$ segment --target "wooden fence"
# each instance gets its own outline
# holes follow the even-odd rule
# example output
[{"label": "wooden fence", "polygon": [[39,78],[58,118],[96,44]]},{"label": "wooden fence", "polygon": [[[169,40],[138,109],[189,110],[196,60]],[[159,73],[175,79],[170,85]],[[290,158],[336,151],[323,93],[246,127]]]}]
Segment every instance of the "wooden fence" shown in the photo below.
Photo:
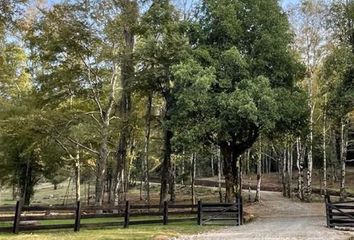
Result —
[{"label": "wooden fence", "polygon": [[354,201],[349,201],[333,202],[332,203],[329,195],[327,195],[325,199],[326,207],[326,214],[327,226],[331,228],[336,227],[354,227]]},{"label": "wooden fence", "polygon": [[[7,232],[18,233],[22,231],[48,230],[51,229],[72,229],[79,232],[81,227],[88,228],[117,227],[121,226],[126,228],[130,225],[143,224],[161,224],[166,225],[171,222],[194,221],[200,225],[218,220],[217,217],[223,216],[223,221],[231,220],[232,225],[238,225],[242,224],[242,200],[238,199],[235,203],[230,204],[218,203],[203,203],[199,200],[198,205],[184,204],[171,204],[164,202],[163,206],[157,205],[131,205],[129,201],[122,205],[113,207],[111,206],[82,206],[79,201],[75,206],[22,206],[21,201],[17,201],[16,206],[4,207],[0,207],[0,232]],[[100,222],[82,223],[81,219],[101,219]],[[209,221],[205,218],[213,211],[216,216],[209,216]],[[232,216],[225,219],[225,214],[231,214]],[[51,223],[50,220],[56,220],[55,224]],[[63,219],[65,223],[58,223]]]},{"label": "wooden fence", "polygon": [[243,224],[243,215],[242,198],[238,198],[235,203],[202,203],[202,201],[198,202],[198,225],[209,224],[230,225],[234,225],[238,226]]}]

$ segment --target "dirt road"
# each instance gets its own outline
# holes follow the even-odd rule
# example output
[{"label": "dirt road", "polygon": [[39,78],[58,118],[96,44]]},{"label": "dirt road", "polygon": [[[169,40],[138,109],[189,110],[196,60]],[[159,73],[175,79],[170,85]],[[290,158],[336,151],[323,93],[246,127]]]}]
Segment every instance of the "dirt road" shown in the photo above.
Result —
[{"label": "dirt road", "polygon": [[230,227],[213,232],[209,232],[192,236],[183,236],[179,239],[197,240],[212,239],[220,239],[224,240],[233,239],[255,239],[264,240],[268,239],[277,240],[292,240],[299,239],[303,240],[308,239],[317,240],[344,240],[349,239],[354,236],[354,233],[325,228],[325,211],[323,203],[306,203],[293,201],[282,197],[281,193],[273,192],[262,192],[262,202],[252,206],[247,210],[251,212],[257,217],[252,222],[239,227]]}]

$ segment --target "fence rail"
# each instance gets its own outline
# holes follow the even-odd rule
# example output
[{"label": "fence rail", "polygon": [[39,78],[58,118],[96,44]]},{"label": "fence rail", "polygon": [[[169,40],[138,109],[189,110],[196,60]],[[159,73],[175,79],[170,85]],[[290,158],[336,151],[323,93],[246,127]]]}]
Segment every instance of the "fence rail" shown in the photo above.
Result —
[{"label": "fence rail", "polygon": [[[161,224],[166,225],[172,222],[195,221],[200,225],[211,223],[222,220],[224,225],[228,223],[224,222],[231,220],[232,225],[241,225],[243,216],[242,213],[242,199],[237,199],[235,203],[202,203],[200,200],[197,205],[187,204],[170,204],[164,201],[163,206],[157,205],[132,205],[127,200],[124,205],[115,206],[110,207],[104,206],[83,206],[78,201],[75,206],[23,206],[21,201],[16,201],[16,206],[0,207],[0,232],[7,232],[18,233],[21,231],[28,231],[58,229],[72,229],[79,232],[81,228],[97,228],[113,226],[127,228],[131,225],[144,224]],[[102,219],[102,222],[80,222],[84,219],[97,219]],[[50,220],[65,220],[61,223],[51,224]],[[36,222],[49,220],[45,224]],[[144,219],[144,217],[156,217],[151,219]],[[104,219],[109,217],[109,221]]]},{"label": "fence rail", "polygon": [[354,227],[354,201],[336,202],[331,202],[330,196],[328,194],[325,199],[326,207],[326,214],[327,226],[331,228],[336,227]]}]

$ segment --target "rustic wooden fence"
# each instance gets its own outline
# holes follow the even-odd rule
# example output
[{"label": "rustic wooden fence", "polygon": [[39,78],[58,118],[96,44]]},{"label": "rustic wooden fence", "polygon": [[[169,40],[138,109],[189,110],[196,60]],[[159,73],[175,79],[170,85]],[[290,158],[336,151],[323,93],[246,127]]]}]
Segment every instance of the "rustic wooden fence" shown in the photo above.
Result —
[{"label": "rustic wooden fence", "polygon": [[325,199],[326,207],[326,214],[327,226],[331,228],[336,227],[354,227],[354,201],[349,201],[333,202],[332,203],[329,195],[327,195]]},{"label": "rustic wooden fence", "polygon": [[243,224],[243,215],[242,198],[238,198],[235,203],[202,203],[202,201],[198,201],[198,225],[208,224],[229,225],[234,225],[238,226]]},{"label": "rustic wooden fence", "polygon": [[[18,233],[22,231],[48,230],[55,229],[72,229],[79,232],[81,227],[88,228],[117,227],[121,226],[126,228],[130,225],[143,224],[161,224],[166,225],[171,222],[196,221],[200,225],[210,223],[227,224],[238,225],[242,224],[242,200],[238,199],[235,203],[228,204],[222,203],[203,203],[199,200],[198,205],[184,204],[171,204],[164,202],[163,206],[157,205],[131,205],[128,200],[124,205],[114,206],[82,206],[80,202],[77,202],[76,206],[22,206],[21,201],[17,201],[16,206],[4,207],[0,207],[0,232],[7,232]],[[82,223],[81,219],[100,219],[100,222],[94,222]],[[51,223],[50,219],[57,222]],[[64,219],[64,223],[59,222]]]}]

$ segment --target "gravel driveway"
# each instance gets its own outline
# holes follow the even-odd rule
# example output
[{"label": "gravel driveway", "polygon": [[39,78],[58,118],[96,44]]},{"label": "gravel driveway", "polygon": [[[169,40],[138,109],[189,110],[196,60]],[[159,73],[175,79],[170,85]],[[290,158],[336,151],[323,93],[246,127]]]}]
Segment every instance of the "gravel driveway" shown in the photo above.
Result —
[{"label": "gravel driveway", "polygon": [[325,208],[323,203],[306,203],[294,201],[283,197],[280,192],[262,192],[262,202],[259,204],[255,204],[246,210],[255,215],[256,219],[252,222],[239,227],[230,227],[213,232],[209,232],[197,235],[189,236],[181,236],[179,239],[199,240],[210,239],[216,240],[217,239],[225,240],[230,239],[255,239],[264,240],[268,239],[287,240],[303,239],[334,240],[342,240],[350,239],[354,233],[330,229],[325,226],[326,222],[325,215]]}]

